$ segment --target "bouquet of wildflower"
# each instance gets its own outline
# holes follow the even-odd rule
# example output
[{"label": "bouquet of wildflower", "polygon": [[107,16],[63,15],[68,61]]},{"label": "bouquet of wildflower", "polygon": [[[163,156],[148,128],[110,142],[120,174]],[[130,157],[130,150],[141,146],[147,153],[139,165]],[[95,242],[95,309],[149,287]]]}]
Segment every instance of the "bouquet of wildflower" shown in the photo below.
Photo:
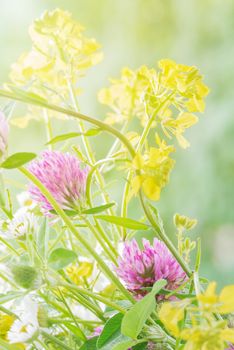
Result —
[{"label": "bouquet of wildflower", "polygon": [[[84,36],[84,28],[67,13],[58,9],[45,13],[31,25],[29,33],[33,43],[31,51],[22,55],[12,67],[9,83],[0,90],[4,102],[0,116],[0,151],[1,175],[0,202],[1,216],[0,257],[1,261],[0,328],[0,348],[10,350],[28,349],[33,350],[120,350],[135,349],[216,350],[233,349],[234,335],[232,316],[234,309],[234,286],[227,286],[217,295],[216,283],[207,281],[199,272],[201,253],[200,240],[193,241],[188,234],[196,225],[196,220],[179,214],[174,215],[177,244],[171,243],[156,205],[175,165],[173,154],[179,147],[187,148],[189,143],[184,136],[185,131],[198,121],[197,113],[203,113],[205,106],[204,99],[209,91],[196,67],[176,63],[168,59],[159,61],[157,68],[141,67],[135,70],[124,68],[119,78],[110,80],[110,86],[99,91],[98,100],[108,108],[105,120],[88,116],[79,109],[80,80],[87,70],[102,59],[99,43]],[[31,118],[44,124],[48,140],[42,153],[38,155],[30,152],[8,153],[8,138],[10,123],[26,128]],[[10,187],[7,177],[11,169],[20,172],[26,180],[25,191],[17,194],[19,204],[16,210],[15,192]],[[100,142],[106,133],[112,136],[113,142],[106,155],[99,155],[92,145],[94,136]],[[55,118],[60,118],[67,130],[73,121],[71,132],[55,135]],[[28,109],[23,118],[14,117],[19,103],[24,103]],[[115,192],[110,187],[111,177],[118,172]],[[137,202],[137,213],[129,215],[129,205]]]}]

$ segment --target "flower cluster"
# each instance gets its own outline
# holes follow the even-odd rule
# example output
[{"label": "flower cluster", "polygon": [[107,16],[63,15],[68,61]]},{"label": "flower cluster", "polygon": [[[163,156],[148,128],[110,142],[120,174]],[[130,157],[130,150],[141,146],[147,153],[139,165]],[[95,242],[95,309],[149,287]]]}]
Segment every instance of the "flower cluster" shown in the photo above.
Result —
[{"label": "flower cluster", "polygon": [[161,189],[168,183],[169,177],[171,171],[174,166],[175,162],[171,157],[170,159],[170,154],[175,150],[173,146],[168,146],[164,141],[157,137],[158,147],[150,147],[143,155],[138,152],[133,160],[132,165],[132,170],[134,174],[131,184],[131,191],[130,195],[136,195],[142,187],[143,192],[149,199],[157,201],[160,197]]},{"label": "flower cluster", "polygon": [[216,283],[211,282],[208,286],[205,292],[197,295],[195,304],[193,299],[187,299],[183,301],[169,302],[163,304],[159,312],[160,319],[164,324],[168,331],[174,336],[186,341],[185,350],[212,349],[216,350],[225,349],[229,341],[230,342],[234,343],[234,329],[228,327],[227,321],[223,320],[222,318],[218,319],[214,314],[225,315],[234,311],[234,285],[224,287],[219,296],[215,293]]},{"label": "flower cluster", "polygon": [[167,281],[167,289],[172,290],[178,288],[186,279],[186,274],[165,245],[164,243],[155,238],[152,247],[148,240],[143,240],[143,250],[140,249],[136,241],[134,240],[125,244],[122,257],[119,258],[117,272],[120,277],[125,283],[128,289],[136,295],[143,295],[147,292],[147,287],[152,287],[157,280],[164,279]]},{"label": "flower cluster", "polygon": [[[79,80],[89,68],[99,62],[101,56],[97,42],[84,36],[83,27],[74,20],[68,12],[57,9],[45,13],[31,25],[32,51],[21,56],[12,68],[11,79],[16,86],[8,85],[6,90],[0,90],[0,96],[27,103],[32,102],[37,110],[32,110],[29,116],[20,121],[20,126],[25,126],[28,120],[43,115],[47,133],[47,148],[37,159],[34,153],[19,152],[6,159],[8,146],[8,123],[0,111],[0,161],[1,165],[0,214],[1,235],[0,240],[1,281],[0,286],[0,348],[23,350],[91,349],[204,350],[233,350],[234,334],[232,315],[234,311],[234,286],[224,287],[220,293],[216,294],[216,283],[210,283],[204,292],[202,288],[205,279],[199,275],[201,249],[200,242],[187,237],[187,232],[196,226],[197,220],[178,214],[174,215],[174,237],[178,242],[177,249],[172,243],[158,211],[148,200],[159,201],[162,189],[166,186],[175,163],[172,154],[175,150],[174,141],[184,148],[190,144],[184,137],[185,131],[197,122],[198,118],[194,113],[203,112],[208,89],[196,67],[183,65],[167,59],[159,61],[157,70],[143,66],[135,70],[123,69],[120,79],[111,80],[111,86],[99,92],[99,101],[110,107],[111,111],[104,122],[74,111],[78,111]],[[109,132],[115,139],[106,156],[100,156],[87,137],[99,136],[99,131]],[[11,184],[22,187],[18,180],[5,182],[8,173],[4,169],[18,169],[28,180],[28,191],[16,195],[19,206],[16,210],[15,189],[10,191]],[[118,162],[127,173],[125,188],[121,197],[121,185],[114,191],[109,191],[111,173]],[[64,116],[64,134],[53,136],[56,127],[50,123],[50,117],[59,114]],[[133,195],[138,196],[140,205],[131,212],[140,217],[128,217],[129,201]],[[79,130],[66,131],[66,118],[82,119],[77,125]],[[196,249],[195,268],[191,262],[190,252]],[[98,129],[86,130],[85,122],[95,125]],[[121,123],[121,132],[108,124]],[[113,192],[116,200],[110,199]],[[104,137],[98,141],[105,143]],[[170,145],[167,139],[173,139]]]},{"label": "flower cluster", "polygon": [[[32,42],[32,50],[21,55],[16,63],[12,65],[10,77],[14,84],[46,98],[55,103],[63,103],[69,96],[70,90],[74,89],[76,94],[81,92],[75,86],[78,79],[84,75],[88,68],[99,63],[102,58],[102,54],[99,50],[100,46],[95,39],[88,38],[83,34],[84,28],[74,20],[69,12],[58,9],[51,11],[46,11],[41,18],[35,20],[30,28],[29,32]],[[26,126],[28,121],[33,118],[37,118],[35,112],[35,108],[33,108],[34,113],[26,115],[25,117],[15,121],[19,126]],[[61,115],[54,113],[52,115],[61,118]]]},{"label": "flower cluster", "polygon": [[[29,169],[32,174],[36,176],[61,206],[63,209],[69,209],[80,210],[85,201],[86,181],[88,173],[88,167],[82,169],[80,162],[76,157],[70,154],[64,154],[58,151],[44,151],[42,155],[41,159],[35,161],[30,164]],[[32,197],[36,202],[40,203],[43,209],[49,214],[49,211],[53,209],[50,203],[35,185],[31,184],[29,187],[29,191]]]},{"label": "flower cluster", "polygon": [[205,107],[204,99],[209,91],[207,87],[202,81],[202,77],[196,67],[178,64],[171,60],[166,59],[160,61],[158,65],[160,70],[150,69],[144,66],[134,71],[127,68],[123,69],[120,80],[112,79],[110,88],[102,89],[99,93],[99,101],[112,109],[106,121],[111,124],[116,123],[122,123],[126,120],[129,120],[136,116],[140,119],[142,124],[149,122],[156,126],[159,124],[167,137],[175,136],[182,147],[185,148],[189,146],[188,142],[183,136],[185,130],[195,124],[198,119],[192,112],[203,112]]}]

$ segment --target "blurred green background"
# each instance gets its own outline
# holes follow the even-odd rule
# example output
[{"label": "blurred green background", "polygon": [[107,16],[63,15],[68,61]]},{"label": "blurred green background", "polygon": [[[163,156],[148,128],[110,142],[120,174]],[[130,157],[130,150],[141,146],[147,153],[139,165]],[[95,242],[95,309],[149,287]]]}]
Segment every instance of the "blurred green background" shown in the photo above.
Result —
[{"label": "blurred green background", "polygon": [[[200,235],[202,239],[202,273],[210,278],[218,280],[221,284],[234,282],[234,120],[233,82],[234,78],[234,1],[230,0],[112,0],[42,0],[38,1],[26,0],[0,0],[1,10],[0,33],[0,84],[7,82],[10,66],[22,52],[30,49],[31,45],[27,31],[32,20],[40,15],[44,10],[58,7],[72,12],[74,17],[87,28],[87,34],[96,38],[102,45],[105,57],[104,61],[90,71],[82,84],[85,91],[80,100],[83,112],[90,113],[94,116],[103,115],[104,111],[97,103],[96,94],[101,87],[107,85],[108,77],[117,77],[122,66],[137,67],[142,64],[153,66],[160,58],[171,58],[181,63],[198,66],[205,77],[205,81],[211,90],[207,103],[205,115],[200,117],[200,122],[187,133],[192,146],[186,151],[180,149],[177,153],[177,165],[173,172],[169,186],[163,191],[159,205],[158,205],[168,231],[173,236],[172,216],[176,212],[197,218],[200,222],[192,236]],[[31,122],[28,129],[11,128],[10,152],[27,150],[38,151],[42,149],[45,141],[44,127],[37,122]],[[103,154],[109,149],[109,139],[100,143],[100,137],[95,148]],[[129,208],[132,216],[138,212],[137,202]],[[64,132],[67,127],[62,123],[58,123],[57,131]],[[12,176],[17,177],[15,172]]]}]

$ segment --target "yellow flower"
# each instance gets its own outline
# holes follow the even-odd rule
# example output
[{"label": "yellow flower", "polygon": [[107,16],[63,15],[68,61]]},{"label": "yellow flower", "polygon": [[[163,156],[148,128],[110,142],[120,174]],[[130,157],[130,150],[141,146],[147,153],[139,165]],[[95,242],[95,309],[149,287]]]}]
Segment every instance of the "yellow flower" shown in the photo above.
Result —
[{"label": "yellow flower", "polygon": [[224,287],[219,295],[216,294],[216,282],[211,282],[208,286],[205,292],[198,295],[197,298],[199,302],[200,302],[203,309],[209,311],[213,312],[217,312],[221,314],[225,314],[229,313],[234,312],[234,285],[231,285]]},{"label": "yellow flower", "polygon": [[74,264],[66,268],[66,271],[68,275],[73,282],[78,285],[80,285],[84,284],[84,278],[86,279],[90,277],[92,275],[93,269],[93,263],[87,262],[82,262],[78,265]]},{"label": "yellow flower", "polygon": [[159,64],[160,71],[143,66],[135,70],[125,68],[122,70],[120,79],[114,79],[110,80],[111,84],[109,88],[102,89],[99,93],[98,97],[100,102],[110,107],[111,111],[105,121],[111,124],[129,121],[135,117],[139,118],[143,127],[150,119],[151,127],[156,127],[160,124],[166,136],[170,138],[173,134],[184,149],[190,145],[183,135],[186,129],[194,125],[199,120],[192,112],[202,112],[205,106],[204,99],[209,90],[202,81],[202,77],[197,68],[178,64],[171,60],[160,60]]},{"label": "yellow flower", "polygon": [[176,136],[176,138],[178,142],[182,148],[186,148],[190,145],[188,141],[183,137],[183,134],[187,128],[189,128],[198,122],[198,118],[194,115],[190,113],[186,112],[183,112],[179,114],[179,116],[175,119],[171,118],[167,118],[163,119],[161,123],[164,132],[170,139],[170,133]]},{"label": "yellow flower", "polygon": [[197,68],[193,66],[188,66],[180,64],[168,59],[163,60],[159,61],[159,68],[162,70],[161,81],[165,86],[179,94],[183,97],[187,99],[186,104],[189,112],[203,112],[205,107],[203,99],[209,93],[209,89],[207,87],[202,81],[202,77],[199,73]]},{"label": "yellow flower", "polygon": [[141,187],[145,194],[149,199],[157,201],[160,197],[161,190],[168,182],[170,173],[174,165],[175,161],[169,157],[170,153],[174,151],[174,147],[166,145],[165,141],[161,141],[158,136],[157,138],[158,148],[152,147],[142,155],[138,153],[133,160],[132,167],[136,174],[131,182],[131,192],[130,196],[137,194]]},{"label": "yellow flower", "polygon": [[177,302],[173,303],[169,302],[166,302],[162,304],[162,306],[159,311],[159,318],[162,322],[166,328],[173,336],[178,337],[180,333],[179,322],[183,320],[184,318],[184,311],[186,304]]},{"label": "yellow flower", "polygon": [[184,350],[222,350],[226,349],[227,342],[234,342],[234,330],[225,327],[225,322],[216,322],[215,324],[204,326],[206,325],[197,326],[182,330],[180,334],[180,338],[187,341],[185,345]]},{"label": "yellow flower", "polygon": [[174,217],[174,223],[176,227],[180,230],[190,230],[194,228],[197,224],[197,220],[195,219],[190,218],[186,216],[178,214],[175,214]]},{"label": "yellow flower", "polygon": [[144,96],[146,93],[149,86],[148,78],[146,74],[144,74],[148,71],[148,67],[142,66],[138,70],[134,71],[128,68],[123,68],[122,70],[120,79],[111,79],[111,85],[109,88],[105,88],[100,91],[98,95],[99,102],[108,106],[112,109],[112,113],[108,113],[108,117],[106,118],[106,122],[110,124],[119,123],[129,120],[134,116],[140,117],[141,118],[144,114],[145,109],[144,104]]},{"label": "yellow flower", "polygon": [[[76,86],[79,79],[84,75],[88,68],[99,63],[102,58],[102,54],[99,50],[100,46],[95,39],[88,38],[83,34],[84,28],[72,18],[70,13],[57,9],[53,11],[46,11],[40,19],[35,20],[30,29],[30,34],[33,45],[31,51],[20,56],[17,62],[13,64],[10,76],[13,83],[41,96],[55,104],[59,104],[64,103],[64,99],[69,101],[70,95],[70,84]],[[21,127],[26,126],[29,120],[39,113],[41,119],[41,109],[34,108],[33,112],[17,121],[16,121]],[[80,93],[80,88],[73,88],[76,94]],[[53,113],[51,115],[56,118],[59,113]]]},{"label": "yellow flower", "polygon": [[15,318],[13,316],[7,315],[1,313],[0,316],[0,337],[6,339],[7,332],[9,331],[11,327],[15,320]]}]

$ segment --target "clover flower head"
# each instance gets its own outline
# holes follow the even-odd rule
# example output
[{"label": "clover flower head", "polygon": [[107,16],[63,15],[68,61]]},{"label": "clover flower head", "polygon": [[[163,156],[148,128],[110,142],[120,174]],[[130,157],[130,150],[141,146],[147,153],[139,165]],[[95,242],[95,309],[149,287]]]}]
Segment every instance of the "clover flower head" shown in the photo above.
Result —
[{"label": "clover flower head", "polygon": [[[29,170],[46,188],[63,209],[78,209],[82,207],[85,201],[86,181],[88,173],[88,167],[82,169],[80,161],[74,156],[68,153],[64,153],[57,151],[44,151],[40,160],[33,161],[29,166]],[[53,209],[51,205],[45,197],[35,185],[31,184],[29,186],[29,191],[33,199],[37,202],[41,204],[45,212],[48,212]]]},{"label": "clover flower head", "polygon": [[13,218],[10,222],[8,226],[8,233],[12,236],[16,238],[22,239],[31,234],[32,235],[36,233],[39,227],[37,217],[33,213],[28,211],[23,208],[20,208],[15,214]]},{"label": "clover flower head", "polygon": [[0,110],[0,160],[4,160],[4,158],[7,152],[8,144],[8,140],[9,128],[8,123],[3,113]]},{"label": "clover flower head", "polygon": [[163,279],[167,280],[167,284],[166,288],[172,290],[176,288],[186,279],[186,275],[179,264],[168,249],[164,243],[155,238],[152,246],[148,240],[143,240],[143,250],[140,249],[135,239],[125,243],[122,256],[118,261],[118,266],[116,270],[119,277],[125,282],[128,289],[137,295],[145,294],[144,287],[152,287],[157,280]]}]

